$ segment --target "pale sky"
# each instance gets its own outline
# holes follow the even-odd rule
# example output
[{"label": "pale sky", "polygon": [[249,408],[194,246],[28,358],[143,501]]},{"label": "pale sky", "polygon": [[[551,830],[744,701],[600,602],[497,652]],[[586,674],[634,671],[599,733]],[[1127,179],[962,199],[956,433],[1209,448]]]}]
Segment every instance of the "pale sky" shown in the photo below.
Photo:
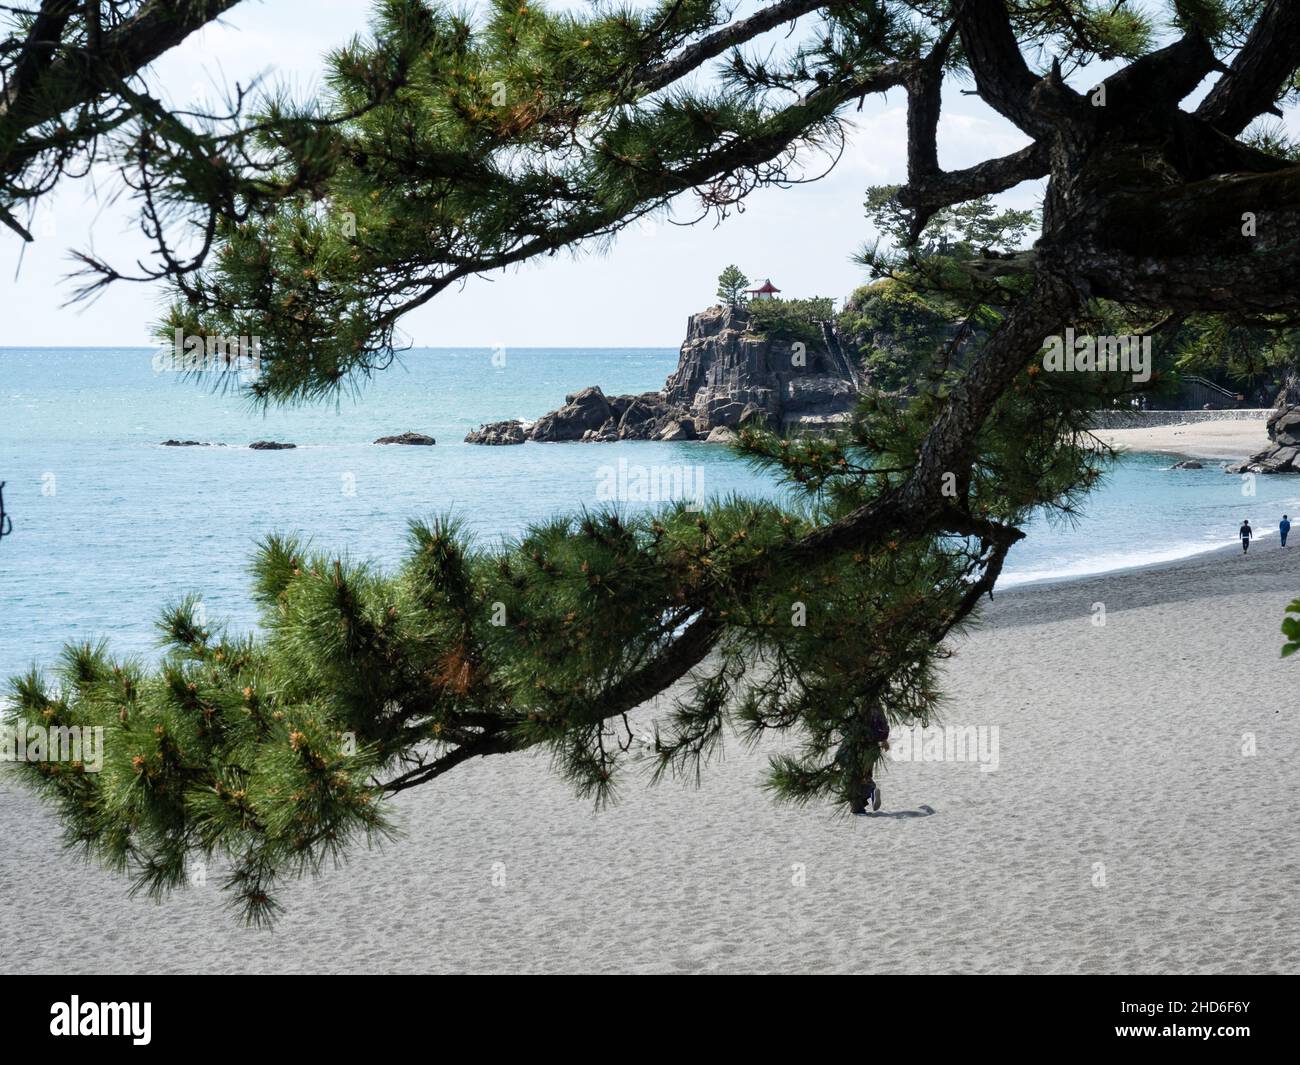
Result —
[{"label": "pale sky", "polygon": [[[625,231],[610,250],[555,257],[469,281],[463,290],[450,290],[402,321],[406,339],[417,346],[678,346],[689,315],[713,303],[718,272],[733,261],[752,278],[770,277],[786,296],[845,296],[867,279],[850,258],[871,236],[861,208],[867,186],[902,182],[905,172],[905,94],[896,91],[868,98],[861,113],[851,113],[854,127],[846,154],[830,176],[814,184],[758,192],[718,228],[710,219],[689,228],[660,222]],[[26,247],[5,229],[0,238],[0,346],[147,346],[164,297],[159,287],[116,283],[92,305],[64,306],[71,293],[69,248],[92,247],[99,256],[128,267],[148,248],[136,231],[130,200],[107,203],[109,186],[67,181],[38,209],[32,228],[37,242]],[[159,79],[173,102],[218,98],[215,88],[265,73],[307,93],[317,82],[325,52],[365,29],[370,0],[243,0],[219,24],[194,35],[155,65]],[[1028,141],[976,97],[947,93],[939,140],[941,165],[953,170],[1015,150]],[[1033,181],[999,199],[1006,206],[1038,206],[1042,183]],[[696,216],[695,202],[686,197],[675,214],[683,220]],[[1089,70],[1083,88],[1099,81],[1100,72]]]}]

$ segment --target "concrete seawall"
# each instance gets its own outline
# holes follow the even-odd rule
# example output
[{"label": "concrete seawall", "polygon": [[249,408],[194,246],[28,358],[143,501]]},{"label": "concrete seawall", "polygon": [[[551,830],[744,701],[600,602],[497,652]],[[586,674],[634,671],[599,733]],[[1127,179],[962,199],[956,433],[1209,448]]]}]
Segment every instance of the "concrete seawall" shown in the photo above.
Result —
[{"label": "concrete seawall", "polygon": [[1272,408],[1242,408],[1230,410],[1192,411],[1098,411],[1093,414],[1092,424],[1095,429],[1137,429],[1215,421],[1236,420],[1246,421],[1255,420],[1263,421],[1272,412]]}]

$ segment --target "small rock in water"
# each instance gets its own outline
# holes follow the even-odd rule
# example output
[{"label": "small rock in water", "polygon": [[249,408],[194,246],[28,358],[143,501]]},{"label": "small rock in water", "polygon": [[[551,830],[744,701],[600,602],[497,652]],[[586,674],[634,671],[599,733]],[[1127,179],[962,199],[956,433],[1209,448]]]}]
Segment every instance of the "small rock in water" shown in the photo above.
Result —
[{"label": "small rock in water", "polygon": [[436,445],[436,440],[431,436],[408,431],[399,435],[382,437],[374,441],[375,444],[416,445],[423,446]]},{"label": "small rock in water", "polygon": [[1170,469],[1202,469],[1204,465],[1200,462],[1195,460],[1183,460],[1173,465]]},{"label": "small rock in water", "polygon": [[279,450],[296,448],[296,444],[263,440],[254,442],[249,445],[250,449],[257,450]]}]

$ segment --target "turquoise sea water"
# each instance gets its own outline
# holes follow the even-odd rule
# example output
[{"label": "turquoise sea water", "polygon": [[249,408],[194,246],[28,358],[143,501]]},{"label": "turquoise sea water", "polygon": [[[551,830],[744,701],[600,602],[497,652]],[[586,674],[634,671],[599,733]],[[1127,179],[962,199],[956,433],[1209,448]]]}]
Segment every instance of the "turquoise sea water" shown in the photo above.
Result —
[{"label": "turquoise sea water", "polygon": [[[679,443],[561,444],[485,447],[463,444],[464,433],[484,421],[537,416],[561,404],[564,394],[595,383],[611,393],[657,390],[677,363],[674,349],[535,349],[506,351],[503,367],[488,349],[417,350],[340,404],[256,414],[234,396],[215,394],[171,373],[155,373],[150,349],[0,349],[0,478],[14,533],[0,541],[0,680],[32,663],[51,663],[65,641],[107,636],[116,652],[153,654],[159,608],[190,591],[201,593],[208,618],[246,628],[253,624],[246,565],[256,538],[272,530],[305,532],[321,548],[389,565],[402,555],[408,518],[454,512],[487,541],[554,514],[597,505],[621,459],[632,467],[687,467],[708,495],[776,493],[776,486],[721,447]],[[1282,510],[1300,516],[1300,482],[1260,477],[1255,498],[1243,498],[1240,480],[1210,465],[1202,471],[1168,471],[1168,458],[1141,456],[1125,460],[1085,506],[1087,516],[1072,529],[1036,523],[1009,559],[1003,584],[1076,575],[1188,555],[1232,542],[1242,517],[1273,536]],[[434,435],[436,447],[378,447],[371,440],[409,430]],[[251,451],[246,445],[259,438],[294,442],[295,451]],[[228,447],[164,448],[167,437],[224,443]]]}]

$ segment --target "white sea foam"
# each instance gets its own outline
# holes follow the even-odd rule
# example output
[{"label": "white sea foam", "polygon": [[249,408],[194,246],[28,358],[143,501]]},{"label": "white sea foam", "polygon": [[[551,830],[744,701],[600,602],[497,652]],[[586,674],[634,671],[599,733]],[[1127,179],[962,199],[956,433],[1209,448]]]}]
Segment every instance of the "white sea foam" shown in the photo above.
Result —
[{"label": "white sea foam", "polygon": [[[1045,567],[1009,572],[999,580],[998,586],[1005,588],[1046,581],[1071,579],[1178,561],[1236,545],[1238,540],[1217,538],[1212,540],[1188,541],[1135,551],[1119,549]],[[1255,541],[1271,538],[1277,534],[1270,531],[1256,532]]]}]

